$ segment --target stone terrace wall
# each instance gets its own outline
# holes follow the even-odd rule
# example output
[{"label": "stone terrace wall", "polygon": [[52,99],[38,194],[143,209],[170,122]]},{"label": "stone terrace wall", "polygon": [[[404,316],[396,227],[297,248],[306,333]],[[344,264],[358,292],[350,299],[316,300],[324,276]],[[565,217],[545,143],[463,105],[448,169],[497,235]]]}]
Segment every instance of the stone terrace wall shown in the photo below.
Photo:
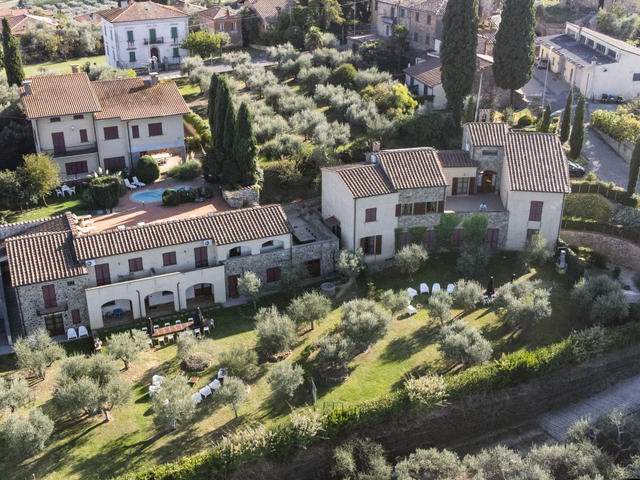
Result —
[{"label": "stone terrace wall", "polygon": [[229,205],[231,207],[235,209],[239,208],[255,206],[259,204],[259,194],[257,190],[251,187],[247,187],[239,190],[222,190],[222,195],[224,199]]},{"label": "stone terrace wall", "polygon": [[618,141],[603,132],[595,127],[591,126],[590,128],[597,133],[600,138],[610,147],[623,158],[626,162],[630,162],[635,144],[629,141]]},{"label": "stone terrace wall", "polygon": [[599,253],[606,255],[611,262],[634,270],[640,269],[640,246],[624,239],[600,233],[574,230],[561,230],[560,236],[568,245],[577,245],[589,248]]},{"label": "stone terrace wall", "polygon": [[51,218],[43,218],[43,219],[14,223],[4,225],[0,225],[0,241],[5,239],[11,237],[22,234],[27,230],[34,227],[51,220]]}]

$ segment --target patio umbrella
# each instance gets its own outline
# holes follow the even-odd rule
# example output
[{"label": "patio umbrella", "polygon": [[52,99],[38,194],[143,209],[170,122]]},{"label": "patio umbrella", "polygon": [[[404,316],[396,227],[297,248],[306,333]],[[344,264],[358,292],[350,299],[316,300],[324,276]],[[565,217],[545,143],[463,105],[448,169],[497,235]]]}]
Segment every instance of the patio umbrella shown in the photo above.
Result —
[{"label": "patio umbrella", "polygon": [[147,327],[149,334],[149,336],[152,336],[154,332],[153,322],[150,316],[147,316]]},{"label": "patio umbrella", "polygon": [[494,280],[493,276],[491,276],[488,283],[487,288],[487,295],[491,296],[492,295],[495,293],[494,288]]},{"label": "patio umbrella", "polygon": [[195,326],[198,327],[198,328],[203,326],[203,316],[199,306],[197,309],[197,315],[195,321]]}]

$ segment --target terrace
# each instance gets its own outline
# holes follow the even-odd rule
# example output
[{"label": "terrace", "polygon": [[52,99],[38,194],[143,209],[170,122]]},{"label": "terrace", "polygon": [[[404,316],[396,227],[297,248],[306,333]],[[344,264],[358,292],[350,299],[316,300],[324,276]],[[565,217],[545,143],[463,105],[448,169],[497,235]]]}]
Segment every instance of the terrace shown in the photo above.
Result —
[{"label": "terrace", "polygon": [[486,205],[486,212],[503,212],[505,209],[499,196],[493,193],[480,193],[480,194],[456,196],[447,196],[445,204],[445,212],[457,212],[461,213],[470,212],[479,212],[481,203],[482,204]]}]

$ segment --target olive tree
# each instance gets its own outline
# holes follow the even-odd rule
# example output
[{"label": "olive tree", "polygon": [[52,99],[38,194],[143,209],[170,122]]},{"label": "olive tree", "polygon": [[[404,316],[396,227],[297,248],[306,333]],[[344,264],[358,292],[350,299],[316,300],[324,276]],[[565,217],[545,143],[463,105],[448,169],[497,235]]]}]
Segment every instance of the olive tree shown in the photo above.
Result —
[{"label": "olive tree", "polygon": [[619,282],[607,275],[596,275],[588,279],[582,278],[573,288],[571,294],[571,299],[575,309],[582,321],[587,324],[591,324],[600,323],[606,325],[612,324],[623,320],[628,317],[629,311],[629,307],[623,293]]},{"label": "olive tree", "polygon": [[267,377],[267,382],[270,386],[273,392],[275,397],[281,400],[291,400],[298,389],[304,382],[302,367],[289,362],[282,362],[275,365],[270,371]]},{"label": "olive tree", "polygon": [[383,308],[374,301],[366,299],[355,299],[343,304],[342,307],[342,317],[340,329],[344,336],[347,337],[359,352],[364,352],[372,345],[385,336],[390,329],[392,318],[388,311]]},{"label": "olive tree", "polygon": [[334,465],[331,472],[334,478],[346,480],[351,479],[386,479],[391,478],[391,467],[386,460],[383,447],[379,444],[367,439],[356,438],[346,442],[335,449],[334,454]]},{"label": "olive tree", "polygon": [[424,264],[428,258],[428,253],[421,245],[415,244],[411,244],[405,246],[394,255],[394,263],[396,267],[400,272],[408,275],[410,280],[413,280],[413,276]]},{"label": "olive tree", "polygon": [[223,404],[228,405],[233,409],[235,418],[238,418],[238,409],[247,402],[248,398],[247,392],[244,384],[242,380],[236,377],[229,376],[225,378],[223,386],[216,391],[216,399]]},{"label": "olive tree", "polygon": [[349,362],[353,356],[354,349],[349,339],[341,335],[333,333],[322,337],[318,342],[318,352],[316,358],[317,363],[321,370],[332,375],[344,375],[347,371]]},{"label": "olive tree", "polygon": [[181,335],[176,342],[177,346],[177,355],[179,359],[183,361],[187,359],[194,349],[198,340],[194,335]]},{"label": "olive tree", "polygon": [[451,318],[452,296],[444,292],[440,291],[432,294],[428,300],[428,305],[429,315],[431,318],[438,319],[443,324]]},{"label": "olive tree", "polygon": [[303,294],[293,299],[287,309],[288,316],[297,324],[309,323],[313,331],[314,323],[318,322],[327,316],[331,309],[331,302],[326,296],[319,292],[315,291],[308,291]]},{"label": "olive tree", "polygon": [[257,375],[259,370],[258,365],[258,356],[254,349],[247,348],[240,344],[234,344],[228,349],[222,352],[219,357],[220,365],[226,368],[229,374],[240,378],[246,381],[252,380]]},{"label": "olive tree", "polygon": [[549,300],[550,294],[549,290],[541,287],[540,283],[528,280],[520,280],[515,282],[511,282],[502,286],[499,294],[494,302],[498,310],[499,315],[516,329],[525,329],[534,325],[544,318],[548,318],[552,312],[551,304]]},{"label": "olive tree", "polygon": [[0,434],[4,438],[7,450],[11,457],[21,459],[29,457],[43,450],[54,429],[54,422],[39,409],[37,408],[30,411],[26,418],[19,415],[11,415],[0,427]]},{"label": "olive tree", "polygon": [[112,334],[107,341],[107,350],[114,358],[123,360],[125,368],[128,370],[132,362],[137,358],[138,354],[148,347],[148,337],[146,333],[140,330],[134,329],[135,330]]},{"label": "olive tree", "polygon": [[480,283],[474,280],[469,280],[461,279],[455,283],[455,287],[453,295],[453,303],[460,308],[468,311],[473,309],[482,297],[484,289]]},{"label": "olive tree", "polygon": [[418,449],[413,453],[396,464],[395,471],[397,472],[399,480],[428,479],[457,479],[465,477],[465,469],[458,455],[454,452],[446,450],[439,450],[435,448]]},{"label": "olive tree", "polygon": [[25,406],[31,401],[33,397],[29,388],[27,381],[21,378],[15,378],[11,380],[0,377],[0,410],[6,408],[10,409],[11,413],[14,413],[16,409]]},{"label": "olive tree", "polygon": [[380,294],[380,303],[387,309],[391,310],[392,314],[396,314],[406,309],[410,302],[410,298],[408,292],[405,290],[401,290],[395,291],[388,289]]},{"label": "olive tree", "polygon": [[252,302],[254,309],[258,306],[256,303],[260,293],[262,283],[259,277],[253,272],[247,271],[242,277],[238,278],[238,291],[240,295],[244,297],[248,300]]},{"label": "olive tree", "polygon": [[549,261],[553,255],[553,249],[547,242],[544,236],[543,236],[538,232],[533,235],[527,240],[523,254],[523,260],[526,266],[532,265],[534,266],[541,265]]},{"label": "olive tree", "polygon": [[531,464],[521,457],[519,453],[502,445],[488,449],[484,449],[477,454],[465,456],[464,460],[469,478],[479,478],[490,480],[497,479],[520,480],[551,480],[551,476],[537,466]]},{"label": "olive tree", "polygon": [[362,249],[358,249],[354,252],[342,249],[340,253],[336,267],[337,271],[342,275],[355,282],[360,273],[364,270],[365,266],[364,254]]},{"label": "olive tree", "polygon": [[25,369],[31,374],[44,380],[46,372],[46,369],[50,366],[57,360],[64,358],[66,354],[62,346],[52,341],[47,331],[43,328],[38,328],[29,338],[19,338],[13,345],[17,360],[18,368]]},{"label": "olive tree", "polygon": [[438,349],[444,356],[448,360],[456,363],[460,363],[465,367],[481,364],[489,360],[493,352],[490,342],[483,338],[480,332],[462,320],[458,320],[442,327],[439,334],[440,342]]},{"label": "olive tree", "polygon": [[173,378],[165,378],[152,397],[153,403],[154,423],[161,428],[168,428],[175,430],[178,424],[183,424],[189,421],[193,416],[195,412],[195,404],[191,397],[192,393],[186,377],[179,375]]},{"label": "olive tree", "polygon": [[267,357],[273,356],[279,353],[286,352],[290,350],[296,341],[297,336],[295,323],[285,314],[281,314],[275,306],[261,308],[257,313],[255,317],[257,334],[257,349],[263,353]]}]

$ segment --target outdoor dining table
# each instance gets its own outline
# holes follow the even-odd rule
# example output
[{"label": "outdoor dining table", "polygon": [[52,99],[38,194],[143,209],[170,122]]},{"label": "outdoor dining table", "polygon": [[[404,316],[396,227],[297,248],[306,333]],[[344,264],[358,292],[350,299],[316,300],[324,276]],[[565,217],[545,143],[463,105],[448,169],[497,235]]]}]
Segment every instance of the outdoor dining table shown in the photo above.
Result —
[{"label": "outdoor dining table", "polygon": [[[154,329],[152,337],[159,337],[169,335],[174,335],[182,331],[184,331],[192,327],[196,323],[193,321],[177,324],[171,325]],[[210,321],[209,319],[203,319],[203,326],[209,325]]]}]

